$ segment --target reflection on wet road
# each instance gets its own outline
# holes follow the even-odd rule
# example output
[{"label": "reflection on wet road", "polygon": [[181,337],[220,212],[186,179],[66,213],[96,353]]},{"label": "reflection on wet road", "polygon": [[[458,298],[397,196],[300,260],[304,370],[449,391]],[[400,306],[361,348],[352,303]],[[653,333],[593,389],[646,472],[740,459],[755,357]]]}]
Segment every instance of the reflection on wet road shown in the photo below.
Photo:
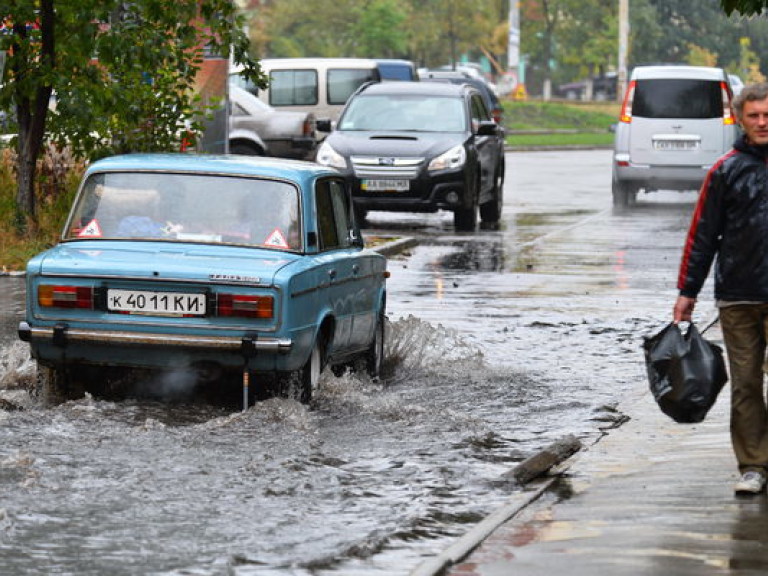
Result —
[{"label": "reflection on wet road", "polygon": [[512,465],[562,436],[572,433],[589,442],[615,423],[619,401],[645,385],[639,346],[642,336],[668,320],[674,296],[674,274],[694,196],[668,193],[641,199],[637,209],[622,214],[611,211],[609,151],[512,154],[507,159],[506,202],[501,229],[456,235],[449,214],[371,214],[367,234],[416,235],[420,245],[390,260],[387,361],[382,382],[372,382],[363,376],[325,374],[310,410],[292,401],[268,400],[241,414],[233,407],[134,400],[87,399],[43,410],[25,392],[32,368],[23,345],[12,342],[22,297],[16,292],[3,318],[2,397],[26,409],[0,411],[0,564],[12,573],[138,574],[404,574],[485,515],[517,488],[500,479]]}]

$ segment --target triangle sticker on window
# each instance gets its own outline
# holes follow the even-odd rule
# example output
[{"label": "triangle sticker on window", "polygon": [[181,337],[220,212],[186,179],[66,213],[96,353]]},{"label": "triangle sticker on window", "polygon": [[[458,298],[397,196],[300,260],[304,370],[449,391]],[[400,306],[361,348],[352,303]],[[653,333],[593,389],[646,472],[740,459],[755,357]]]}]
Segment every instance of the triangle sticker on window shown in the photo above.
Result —
[{"label": "triangle sticker on window", "polygon": [[76,234],[80,237],[102,237],[102,232],[97,220],[93,219],[84,227]]},{"label": "triangle sticker on window", "polygon": [[289,247],[285,237],[281,231],[277,228],[272,231],[263,244],[264,246],[268,246],[270,247],[288,249]]}]

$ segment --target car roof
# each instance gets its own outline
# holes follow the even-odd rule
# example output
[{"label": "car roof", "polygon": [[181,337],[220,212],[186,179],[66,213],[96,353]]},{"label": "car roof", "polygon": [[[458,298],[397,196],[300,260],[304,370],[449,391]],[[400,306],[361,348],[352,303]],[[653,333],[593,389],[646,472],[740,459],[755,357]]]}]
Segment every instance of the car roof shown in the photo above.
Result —
[{"label": "car roof", "polygon": [[426,83],[418,82],[394,82],[390,83],[371,83],[363,85],[358,91],[358,93],[375,94],[393,94],[397,95],[402,94],[407,95],[448,96],[459,97],[468,89],[473,89],[467,84],[456,85],[458,84],[430,82]]},{"label": "car roof", "polygon": [[402,59],[375,58],[375,62],[379,63],[388,64],[406,64],[410,66],[415,66],[413,61]]},{"label": "car roof", "polygon": [[631,80],[660,79],[674,79],[681,78],[726,81],[724,69],[715,67],[693,66],[671,64],[666,65],[638,66],[633,70]]},{"label": "car roof", "polygon": [[97,172],[143,171],[195,173],[209,174],[257,176],[298,181],[329,175],[339,175],[336,170],[313,163],[289,159],[235,155],[220,155],[177,153],[161,153],[157,154],[131,154],[108,157],[93,163],[87,170],[86,175]]},{"label": "car roof", "polygon": [[264,68],[275,68],[286,67],[290,68],[311,67],[318,65],[341,68],[349,67],[353,68],[366,67],[376,67],[376,62],[374,59],[356,58],[318,58],[304,57],[302,58],[268,58],[260,60],[260,65]]},{"label": "car roof", "polygon": [[464,73],[455,71],[430,71],[420,78],[423,82],[461,84],[466,84],[472,86],[479,91],[490,107],[500,106],[498,98],[485,81],[479,78],[469,76]]},{"label": "car roof", "polygon": [[[376,60],[363,58],[323,58],[302,57],[300,58],[267,58],[259,60],[259,64],[263,70],[298,69],[311,69],[319,67],[330,68],[366,68],[373,69],[377,67]],[[244,68],[243,64],[231,63],[229,69],[229,74],[236,74],[241,72]]]}]

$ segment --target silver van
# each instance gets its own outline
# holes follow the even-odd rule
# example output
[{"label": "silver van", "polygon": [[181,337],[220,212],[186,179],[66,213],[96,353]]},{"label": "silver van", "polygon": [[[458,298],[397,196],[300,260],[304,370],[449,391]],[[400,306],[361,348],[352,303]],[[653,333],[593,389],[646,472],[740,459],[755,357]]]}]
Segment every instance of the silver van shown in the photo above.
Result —
[{"label": "silver van", "polygon": [[715,161],[732,147],[738,131],[732,109],[732,92],[726,72],[722,68],[670,65],[636,67],[632,72],[616,129],[612,173],[612,192],[614,206],[624,206],[634,203],[639,191],[652,192],[660,189],[679,190],[698,190],[708,170]]},{"label": "silver van", "polygon": [[289,110],[313,113],[318,120],[336,120],[350,95],[363,84],[370,81],[379,81],[381,77],[377,62],[372,59],[338,58],[278,58],[261,60],[260,64],[270,83],[265,90],[259,90],[240,76],[238,67],[231,69],[230,76],[231,81],[259,97],[265,103],[279,110]]}]

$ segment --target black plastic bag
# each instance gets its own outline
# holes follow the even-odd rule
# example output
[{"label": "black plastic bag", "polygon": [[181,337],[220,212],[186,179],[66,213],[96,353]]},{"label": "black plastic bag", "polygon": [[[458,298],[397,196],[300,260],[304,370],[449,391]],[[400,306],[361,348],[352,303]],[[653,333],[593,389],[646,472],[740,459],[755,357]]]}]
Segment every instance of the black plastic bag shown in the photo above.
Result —
[{"label": "black plastic bag", "polygon": [[663,412],[679,423],[694,423],[701,422],[715,402],[718,395],[728,379],[722,349],[717,345],[703,338],[697,328],[691,323],[684,334],[677,324],[671,323],[655,335],[646,338],[643,345],[650,389],[656,401]]}]

